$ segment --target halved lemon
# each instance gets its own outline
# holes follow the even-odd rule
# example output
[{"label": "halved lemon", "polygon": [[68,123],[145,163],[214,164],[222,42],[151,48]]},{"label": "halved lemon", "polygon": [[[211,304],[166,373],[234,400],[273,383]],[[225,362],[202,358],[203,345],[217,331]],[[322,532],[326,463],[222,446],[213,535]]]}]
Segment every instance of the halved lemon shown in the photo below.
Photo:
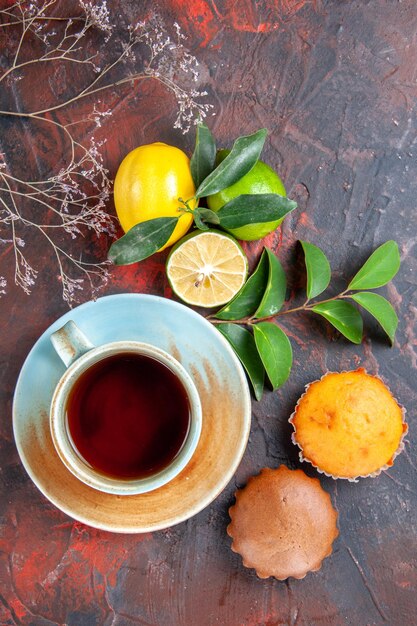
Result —
[{"label": "halved lemon", "polygon": [[246,279],[248,270],[248,264],[246,256],[242,248],[234,238],[226,234],[215,231],[193,233],[183,238],[173,249],[168,258],[167,265],[167,275],[171,286],[176,295],[188,304],[204,307],[217,307],[230,301],[242,287]]}]

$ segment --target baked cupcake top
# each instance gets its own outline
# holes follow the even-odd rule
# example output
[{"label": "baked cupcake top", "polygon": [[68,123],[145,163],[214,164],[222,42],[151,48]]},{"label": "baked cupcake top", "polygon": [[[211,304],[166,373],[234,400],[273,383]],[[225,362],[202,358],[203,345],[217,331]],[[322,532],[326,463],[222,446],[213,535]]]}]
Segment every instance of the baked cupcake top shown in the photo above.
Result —
[{"label": "baked cupcake top", "polygon": [[403,420],[404,412],[383,382],[378,378],[367,374],[363,367],[351,372],[329,373],[307,387],[305,393],[300,399],[290,420],[294,428],[292,439],[301,449],[300,458],[308,461],[321,471],[335,478],[346,478],[352,480],[360,476],[369,476],[392,464],[395,456],[402,448],[402,438],[408,428]]},{"label": "baked cupcake top", "polygon": [[303,578],[308,572],[320,569],[322,560],[332,552],[332,543],[338,535],[337,523],[337,513],[333,508],[329,494],[323,490],[318,479],[309,478],[302,470],[290,470],[282,465],[276,470],[264,468],[259,475],[251,478],[245,488],[236,492],[236,504],[229,509],[231,521],[226,531],[233,538],[232,550],[240,554],[246,567],[254,568],[260,578],[274,577],[282,581],[288,577]]}]

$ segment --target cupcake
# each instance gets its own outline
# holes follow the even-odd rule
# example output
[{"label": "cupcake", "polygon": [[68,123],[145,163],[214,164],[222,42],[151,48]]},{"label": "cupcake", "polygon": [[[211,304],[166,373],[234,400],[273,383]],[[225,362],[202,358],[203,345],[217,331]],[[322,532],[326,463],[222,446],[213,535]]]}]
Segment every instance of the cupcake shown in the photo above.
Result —
[{"label": "cupcake", "polygon": [[374,476],[393,464],[394,457],[403,449],[403,438],[408,429],[404,421],[405,410],[399,405],[389,390],[379,378],[368,374],[362,367],[355,371],[326,374],[319,380],[308,385],[289,420],[295,429],[291,439],[301,450],[299,459],[308,461],[318,470],[334,478],[343,478],[353,481],[360,477]]},{"label": "cupcake", "polygon": [[338,536],[337,521],[337,514],[332,505],[329,494],[323,490],[318,479],[310,478],[301,470],[290,470],[283,465],[276,469],[263,469],[259,475],[251,478],[245,488],[235,492],[236,502],[229,510],[231,521],[227,529],[228,534],[233,538],[231,549],[242,556],[244,566],[255,569],[260,578],[274,577],[281,580],[291,577],[302,579],[308,572],[320,569],[323,559],[331,554],[333,541]]}]

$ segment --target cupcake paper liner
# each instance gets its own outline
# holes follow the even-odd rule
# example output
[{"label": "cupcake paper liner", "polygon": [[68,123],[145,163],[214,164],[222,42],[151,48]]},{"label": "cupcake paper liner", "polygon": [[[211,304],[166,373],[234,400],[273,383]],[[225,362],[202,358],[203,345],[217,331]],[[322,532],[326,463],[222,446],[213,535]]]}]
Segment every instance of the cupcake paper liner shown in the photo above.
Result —
[{"label": "cupcake paper liner", "polygon": [[[273,577],[280,581],[289,578],[303,579],[309,572],[315,572],[321,569],[323,561],[332,554],[334,541],[340,534],[337,526],[338,514],[333,506],[330,494],[321,486],[319,478],[308,477],[302,469],[292,470],[282,465],[275,469],[263,468],[259,474],[251,477],[245,487],[235,492],[235,504],[229,508],[230,522],[227,528],[227,533],[232,539],[231,550],[240,555],[244,566],[255,570],[258,577],[263,579]],[[312,516],[304,513],[313,507],[318,518],[314,516],[316,529],[310,529]],[[317,545],[317,538],[311,541],[311,534],[317,532],[321,536],[322,545]],[[284,545],[288,547],[281,554],[280,550]],[[252,505],[249,495],[256,500]],[[302,549],[299,544],[308,541]],[[311,498],[309,507],[305,500]],[[264,541],[267,534],[270,543]],[[270,529],[270,520],[275,520]],[[282,534],[287,534],[284,543]],[[306,561],[300,565],[300,558]],[[286,512],[289,506],[291,513]]]},{"label": "cupcake paper liner", "polygon": [[[335,480],[340,479],[355,483],[359,482],[358,478],[373,478],[381,474],[392,466],[396,457],[403,451],[405,446],[404,439],[408,432],[408,425],[405,420],[406,412],[406,408],[399,403],[392,393],[388,386],[381,377],[367,373],[366,368],[358,368],[355,370],[344,370],[340,372],[334,372],[328,371],[318,379],[310,382],[305,386],[305,390],[296,403],[295,408],[290,417],[289,422],[295,431],[291,434],[292,443],[299,448],[299,458],[301,462],[307,462],[315,468],[320,473]],[[354,477],[339,476],[327,472],[318,466],[305,455],[302,447],[296,438],[297,429],[294,423],[294,420],[300,403],[305,396],[312,385],[321,381],[329,374],[349,373],[352,371],[362,371],[369,376],[378,380],[388,389],[398,406],[401,410],[402,416],[403,432],[398,447],[388,462],[373,472],[368,474],[359,474]]]}]

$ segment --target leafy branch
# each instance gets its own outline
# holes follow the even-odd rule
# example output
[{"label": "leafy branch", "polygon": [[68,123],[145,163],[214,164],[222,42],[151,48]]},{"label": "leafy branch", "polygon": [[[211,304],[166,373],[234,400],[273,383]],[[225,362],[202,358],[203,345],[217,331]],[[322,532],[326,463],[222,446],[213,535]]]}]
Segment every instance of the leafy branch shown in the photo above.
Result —
[{"label": "leafy branch", "polygon": [[[306,297],[304,304],[283,310],[287,286],[286,276],[281,264],[271,250],[265,248],[255,270],[232,300],[215,313],[206,317],[227,339],[245,368],[256,398],[261,400],[266,377],[275,390],[284,384],[290,373],[293,360],[291,342],[277,323],[282,316],[304,312],[311,312],[324,318],[346,338],[356,344],[362,343],[363,321],[359,310],[351,301],[366,310],[377,320],[393,344],[398,321],[395,311],[390,303],[383,297],[370,291],[386,284],[394,277],[401,265],[397,242],[389,241],[378,247],[341,293],[318,301],[317,297],[328,288],[331,277],[330,264],[324,252],[312,243],[301,241],[307,273]],[[237,139],[228,155],[216,167],[216,146],[214,138],[206,126],[200,123],[197,129],[196,146],[190,163],[191,171],[196,188],[193,198],[185,200],[178,198],[178,213],[191,212],[197,229],[206,231],[213,227],[228,231],[251,224],[278,223],[297,206],[295,202],[277,194],[240,195],[225,204],[217,212],[200,205],[193,209],[196,200],[208,197],[236,183],[255,166],[260,156],[266,137],[266,130],[262,129],[253,134]],[[136,225],[110,247],[109,257],[114,263],[122,265],[137,262],[158,251],[168,241],[174,230],[179,217],[160,217]]]},{"label": "leafy branch", "polygon": [[359,310],[347,300],[351,299],[375,317],[393,344],[398,321],[396,313],[389,301],[380,295],[369,291],[386,285],[398,272],[400,265],[398,245],[393,241],[388,241],[377,248],[349,283],[346,289],[338,295],[319,301],[310,301],[326,290],[330,282],[331,274],[330,265],[327,258],[321,249],[310,243],[302,241],[307,274],[307,300],[302,306],[281,310],[284,303],[286,290],[286,276],[278,258],[266,247],[255,270],[238,293],[227,305],[206,319],[215,324],[231,345],[242,363],[251,382],[256,399],[261,400],[265,377],[269,379],[273,389],[280,387],[288,378],[292,365],[292,350],[290,342],[282,329],[278,326],[277,321],[282,316],[303,312],[311,312],[321,316],[350,341],[357,344],[362,343],[363,321]]},{"label": "leafy branch", "polygon": [[[88,145],[77,140],[77,127],[86,126],[90,132],[100,128],[113,111],[99,97],[109,91],[129,87],[150,80],[159,82],[174,95],[178,107],[174,127],[187,132],[193,124],[206,115],[211,106],[200,101],[206,93],[189,86],[198,79],[198,63],[182,44],[184,37],[176,23],[174,39],[169,36],[160,18],[155,13],[144,22],[127,25],[122,43],[114,34],[114,26],[105,0],[99,3],[79,0],[79,10],[65,16],[55,15],[55,9],[65,7],[54,0],[27,3],[22,0],[0,9],[0,44],[11,52],[7,68],[0,68],[1,116],[12,121],[24,120],[33,127],[43,128],[50,136],[55,130],[65,140],[66,152],[61,160],[57,154],[55,170],[32,179],[17,172],[16,164],[9,161],[6,147],[0,144],[0,244],[13,254],[16,284],[30,294],[39,272],[26,255],[24,235],[30,231],[46,243],[56,261],[64,300],[71,304],[77,301],[77,294],[87,283],[93,292],[108,280],[108,261],[90,262],[83,259],[83,253],[68,252],[66,241],[85,236],[87,232],[115,237],[113,217],[105,210],[113,187],[102,159],[101,149],[104,142],[91,137]],[[56,69],[64,66],[68,72],[83,66],[82,78],[88,84],[80,85],[78,80],[67,81],[69,87],[75,86],[71,94],[55,98],[50,103],[26,106],[16,109],[14,104],[7,105],[26,78],[49,67]],[[82,115],[74,115],[74,105],[83,104]],[[0,295],[5,292],[6,280],[0,276]],[[86,113],[84,101],[92,101],[90,111]],[[68,112],[71,108],[72,121],[68,121]]]}]

